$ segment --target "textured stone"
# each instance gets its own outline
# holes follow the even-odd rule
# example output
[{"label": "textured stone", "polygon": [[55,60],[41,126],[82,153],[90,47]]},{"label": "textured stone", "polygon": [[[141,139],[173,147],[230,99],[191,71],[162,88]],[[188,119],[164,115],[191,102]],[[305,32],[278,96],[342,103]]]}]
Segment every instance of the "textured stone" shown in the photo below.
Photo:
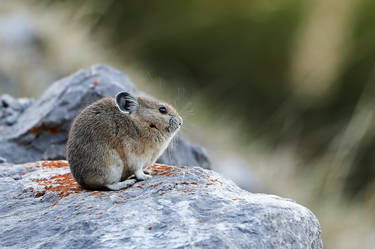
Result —
[{"label": "textured stone", "polygon": [[[19,163],[41,160],[54,159],[65,159],[65,146],[67,139],[67,135],[74,117],[85,107],[89,104],[103,97],[111,96],[113,97],[120,91],[127,91],[135,95],[146,95],[136,90],[135,86],[127,76],[121,72],[105,65],[98,66],[94,66],[86,70],[82,70],[70,76],[56,82],[47,89],[40,99],[34,102],[22,100],[18,101],[9,96],[3,96],[3,103],[8,103],[0,107],[0,113],[9,113],[0,117],[0,157],[5,158],[8,162]],[[204,150],[197,146],[192,145],[186,141],[179,135],[176,140],[175,146],[168,148],[164,155],[157,162],[179,165],[197,165],[203,167],[209,168],[210,164],[209,160]]]},{"label": "textured stone", "polygon": [[129,188],[119,191],[87,191],[80,188],[72,178],[66,160],[65,161],[41,162],[17,165],[4,164],[0,166],[0,226],[3,230],[0,234],[0,243],[3,247],[16,248],[161,248],[302,248],[321,249],[322,245],[319,223],[315,216],[306,208],[290,200],[271,195],[253,194],[239,188],[233,182],[222,177],[215,172],[198,167],[179,167],[163,165],[154,165],[150,167],[154,175],[152,179],[138,182]]},{"label": "textured stone", "polygon": [[9,95],[5,94],[5,95],[0,96],[0,126],[10,126],[16,123],[19,117],[33,102],[33,100],[24,98],[16,99]]}]

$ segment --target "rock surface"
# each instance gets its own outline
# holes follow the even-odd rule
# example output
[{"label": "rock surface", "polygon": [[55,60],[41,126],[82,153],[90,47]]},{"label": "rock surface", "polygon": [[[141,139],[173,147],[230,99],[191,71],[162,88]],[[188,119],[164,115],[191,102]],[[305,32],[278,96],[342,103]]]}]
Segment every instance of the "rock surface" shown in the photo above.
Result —
[{"label": "rock surface", "polygon": [[28,107],[32,105],[33,101],[34,100],[24,98],[18,99],[16,99],[9,95],[5,94],[5,95],[0,96],[0,126],[10,126],[16,123],[19,117]]},{"label": "rock surface", "polygon": [[[65,146],[67,139],[67,135],[74,117],[85,107],[89,104],[103,97],[111,96],[113,97],[120,91],[127,91],[136,95],[145,95],[144,93],[137,91],[135,86],[127,76],[121,72],[105,65],[97,65],[86,70],[82,70],[70,76],[56,82],[50,86],[40,99],[34,102],[25,100],[16,100],[11,97],[6,95],[2,96],[0,106],[0,156],[9,162],[16,163],[21,163],[40,160],[61,159],[65,159]],[[174,146],[168,148],[157,162],[178,165],[196,165],[207,168],[210,168],[210,162],[205,152],[202,148],[191,144],[182,138],[180,133],[175,141]]]},{"label": "rock surface", "polygon": [[197,167],[179,167],[156,164],[150,167],[154,175],[151,180],[138,182],[130,188],[119,191],[106,192],[82,190],[72,178],[66,161],[46,161],[18,165],[0,164],[0,226],[3,230],[0,234],[0,244],[6,248],[174,248],[309,248],[313,249],[322,248],[319,223],[313,214],[306,208],[290,200],[270,195],[252,194],[237,187],[233,182],[222,177],[215,172]]}]

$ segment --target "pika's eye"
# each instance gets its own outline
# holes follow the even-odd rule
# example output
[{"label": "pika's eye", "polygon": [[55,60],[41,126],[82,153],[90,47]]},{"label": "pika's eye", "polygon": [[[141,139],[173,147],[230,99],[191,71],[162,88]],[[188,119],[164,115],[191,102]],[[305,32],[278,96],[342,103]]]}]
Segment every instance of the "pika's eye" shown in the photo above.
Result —
[{"label": "pika's eye", "polygon": [[159,108],[160,113],[165,114],[167,113],[167,111],[165,107],[163,106]]}]

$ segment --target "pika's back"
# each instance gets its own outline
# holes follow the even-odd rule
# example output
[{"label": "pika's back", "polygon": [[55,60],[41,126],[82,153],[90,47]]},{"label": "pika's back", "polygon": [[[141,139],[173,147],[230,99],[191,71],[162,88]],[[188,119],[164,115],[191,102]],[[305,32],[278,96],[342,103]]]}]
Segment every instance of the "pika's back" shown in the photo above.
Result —
[{"label": "pika's back", "polygon": [[114,123],[113,120],[116,110],[116,106],[113,99],[109,98],[104,98],[86,107],[74,120],[70,131],[68,144],[74,140],[89,140],[105,138],[109,138],[113,136]]}]

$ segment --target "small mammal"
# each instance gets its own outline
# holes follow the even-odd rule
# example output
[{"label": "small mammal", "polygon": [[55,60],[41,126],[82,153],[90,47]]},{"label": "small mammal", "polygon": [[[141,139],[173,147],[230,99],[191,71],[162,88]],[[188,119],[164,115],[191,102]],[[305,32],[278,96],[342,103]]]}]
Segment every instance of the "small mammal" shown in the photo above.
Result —
[{"label": "small mammal", "polygon": [[115,99],[109,97],[101,99],[86,107],[74,120],[70,130],[67,145],[67,157],[73,177],[84,189],[101,189],[118,190],[134,184],[136,179],[127,179],[133,175],[139,180],[146,180],[151,178],[151,174],[143,169],[147,166],[153,164],[165,149],[182,124],[182,119],[173,107],[165,103],[146,97],[136,97],[126,92],[119,92]]}]

